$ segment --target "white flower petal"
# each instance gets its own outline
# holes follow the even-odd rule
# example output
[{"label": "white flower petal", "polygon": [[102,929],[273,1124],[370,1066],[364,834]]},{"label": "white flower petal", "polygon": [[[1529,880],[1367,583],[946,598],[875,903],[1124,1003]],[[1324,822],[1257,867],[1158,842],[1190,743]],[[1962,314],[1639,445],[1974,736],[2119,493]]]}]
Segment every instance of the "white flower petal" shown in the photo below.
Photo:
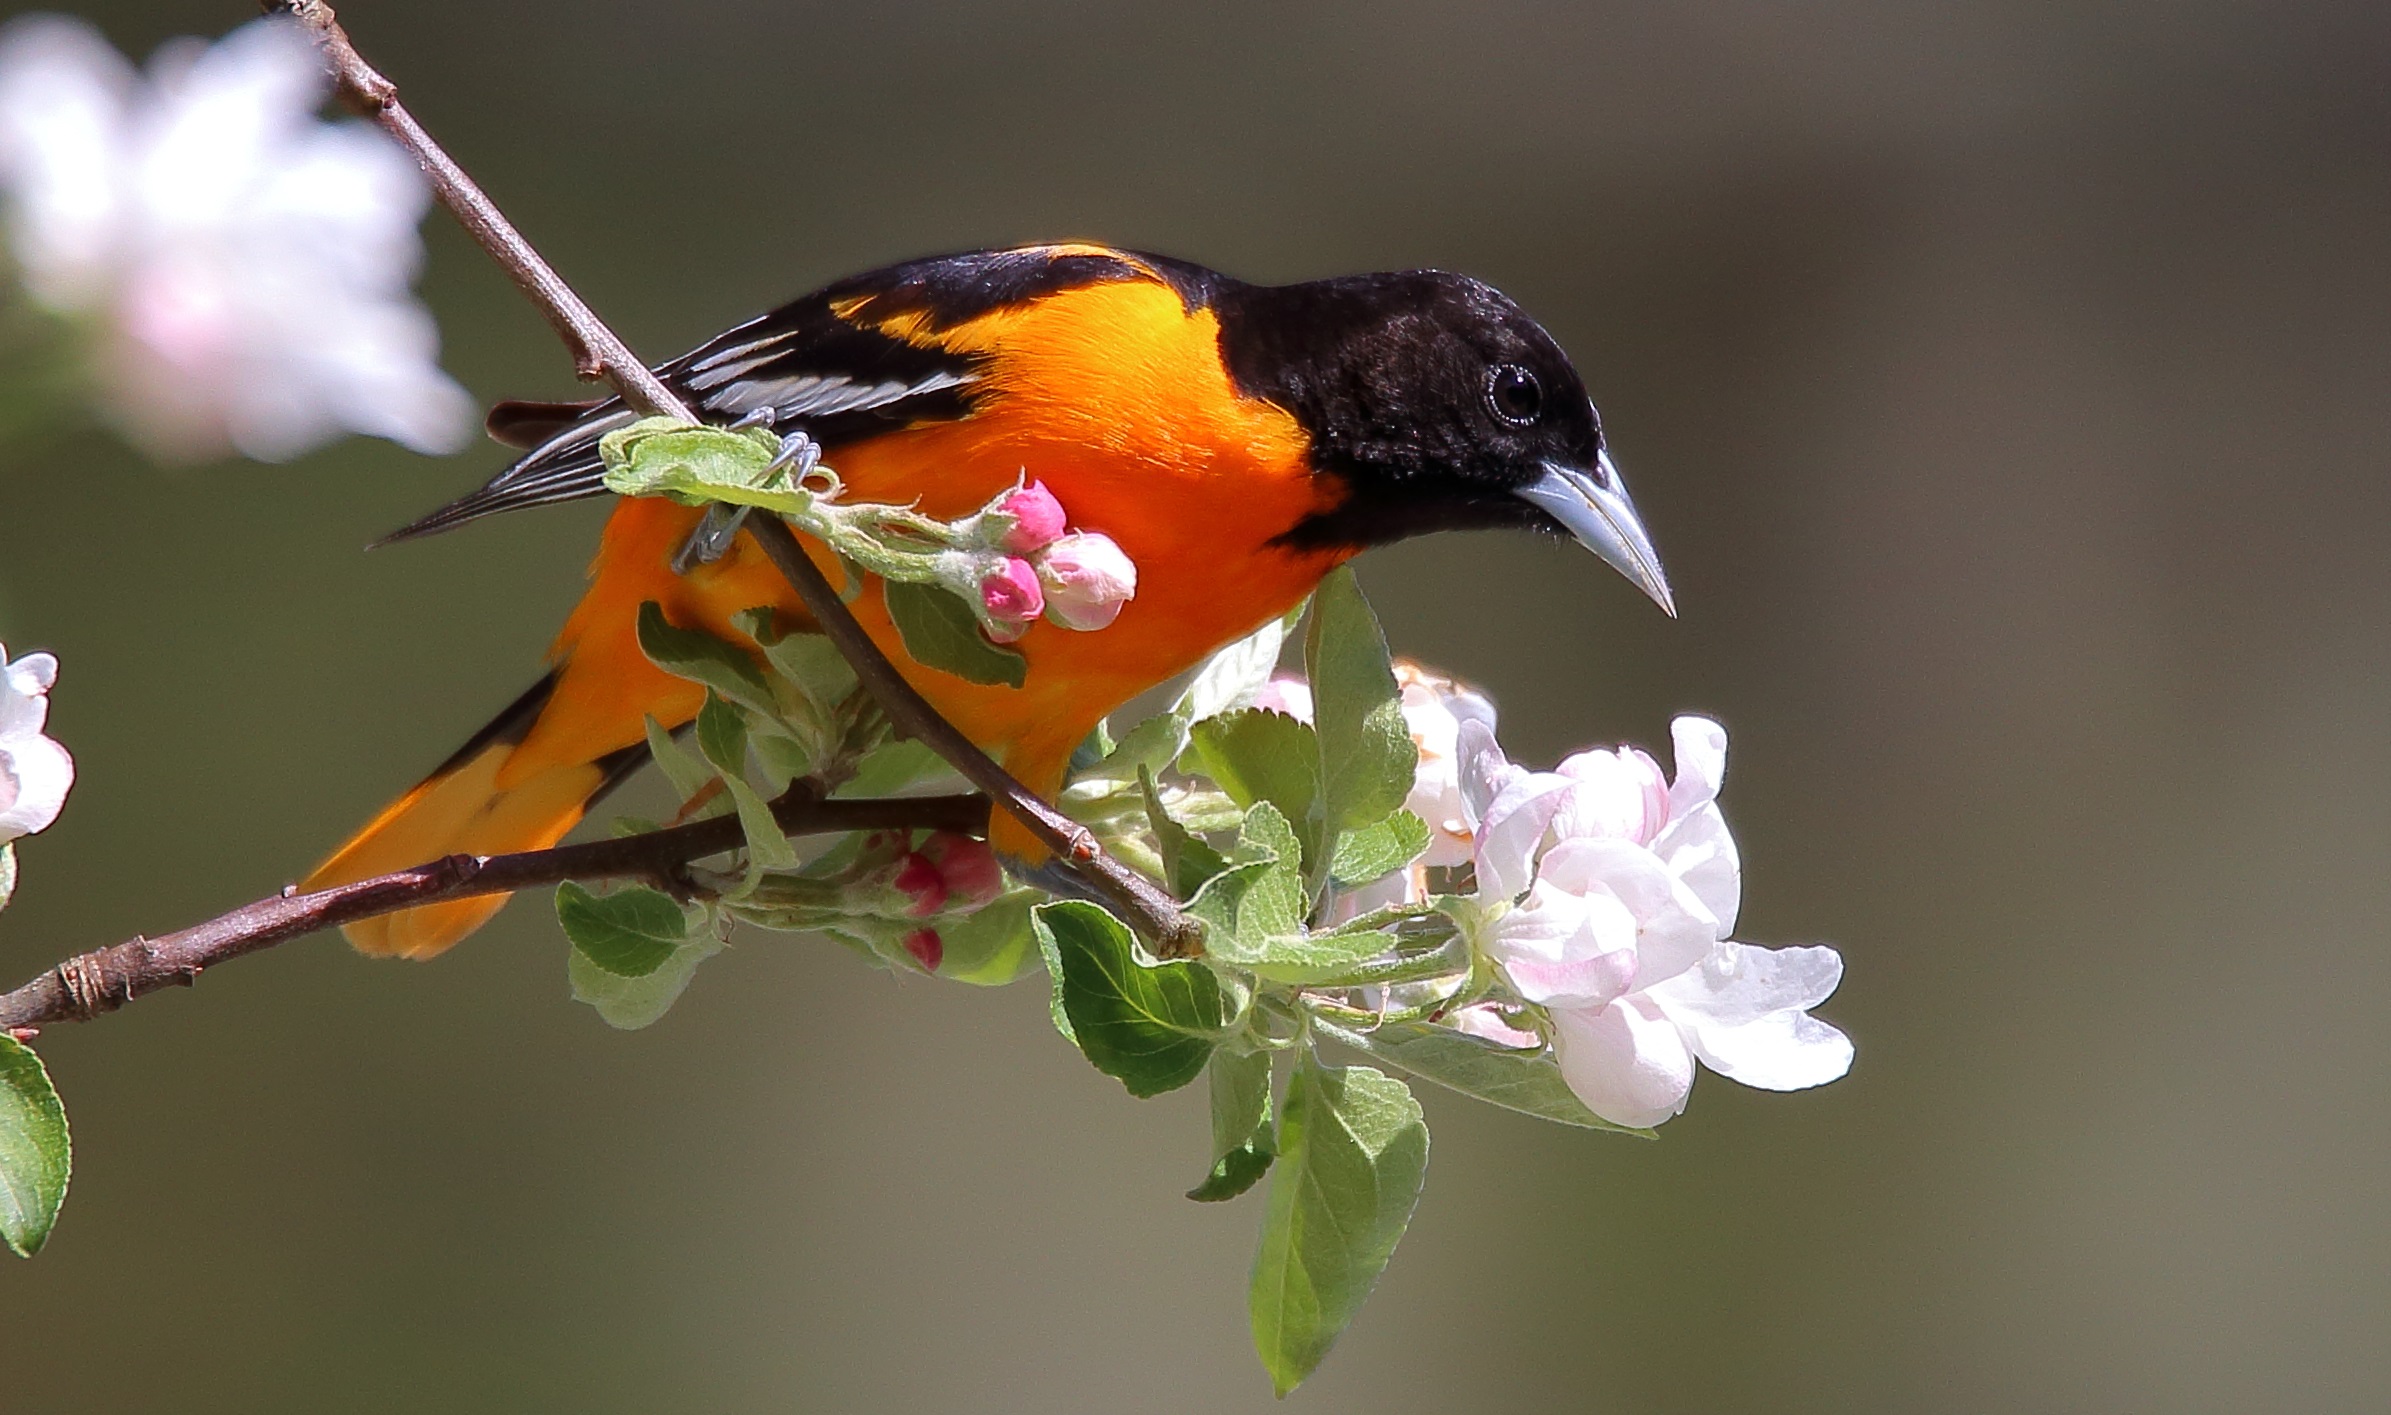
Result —
[{"label": "white flower petal", "polygon": [[[1478,896],[1487,900],[1513,899],[1531,884],[1536,849],[1544,838],[1551,817],[1571,787],[1567,779],[1548,773],[1533,773],[1509,767],[1503,785],[1483,811],[1477,833],[1475,857]],[[1463,726],[1464,740],[1482,727],[1474,723]]]},{"label": "white flower petal", "polygon": [[1669,780],[1649,755],[1629,746],[1617,749],[1580,752],[1564,760],[1556,770],[1576,783],[1576,788],[1552,823],[1555,836],[1564,839],[1580,836],[1618,838],[1646,845],[1665,828],[1670,819]]},{"label": "white flower petal", "polygon": [[1553,1012],[1556,1060],[1570,1089],[1593,1113],[1616,1124],[1641,1127],[1656,1125],[1683,1111],[1693,1080],[1693,1057],[1677,1027],[1644,999],[1631,997],[1594,1010],[1565,1010]]},{"label": "white flower petal", "polygon": [[1676,770],[1669,794],[1671,818],[1683,818],[1701,806],[1714,801],[1721,790],[1726,762],[1727,735],[1723,726],[1708,718],[1683,714],[1671,722]]},{"label": "white flower petal", "polygon": [[1708,956],[1720,932],[1715,916],[1651,851],[1625,840],[1582,838],[1561,841],[1546,853],[1538,869],[1539,883],[1586,897],[1606,893],[1622,902],[1637,921],[1641,975],[1647,985],[1691,968]]},{"label": "white flower petal", "polygon": [[61,746],[47,737],[33,736],[0,743],[0,796],[6,797],[6,804],[0,807],[0,843],[39,832],[54,822],[73,783],[74,769],[71,757]]},{"label": "white flower petal", "polygon": [[1651,845],[1655,854],[1700,899],[1718,921],[1717,938],[1732,934],[1740,906],[1740,854],[1722,813],[1715,803],[1704,803],[1682,818],[1675,819]]},{"label": "white flower petal", "polygon": [[1728,1026],[1740,1025],[1774,1013],[1805,1010],[1823,1003],[1838,987],[1844,967],[1835,949],[1821,945],[1774,948],[1731,942],[1717,944],[1700,966],[1688,970],[1654,989],[1672,1014]]},{"label": "white flower petal", "polygon": [[[37,735],[44,729],[47,713],[47,693],[55,681],[57,666],[55,658],[47,653],[34,653],[6,666],[5,673],[0,675],[0,743]],[[6,663],[5,648],[0,646],[0,663]]]},{"label": "white flower petal", "polygon": [[1840,1030],[1803,1012],[1789,1010],[1735,1026],[1701,1023],[1688,1028],[1694,1051],[1709,1068],[1744,1085],[1775,1091],[1789,1091],[1824,1085],[1847,1074],[1855,1054],[1852,1044]]},{"label": "white flower petal", "polygon": [[1473,721],[1460,724],[1456,732],[1457,778],[1470,825],[1474,830],[1484,821],[1488,810],[1505,785],[1525,771],[1510,763],[1496,739],[1492,724]]},{"label": "white flower petal", "polygon": [[1575,1009],[1599,1007],[1627,994],[1637,981],[1638,959],[1633,949],[1620,950],[1557,962],[1526,956],[1514,957],[1503,963],[1503,970],[1521,997],[1527,1001],[1556,1008]]},{"label": "white flower petal", "polygon": [[125,103],[138,81],[132,68],[89,23],[54,15],[28,15],[0,28],[0,181],[8,188],[11,248],[31,294],[54,310],[72,312],[90,307],[103,293],[124,198]]},{"label": "white flower petal", "polygon": [[1447,1024],[1455,1030],[1510,1048],[1528,1050],[1540,1048],[1544,1042],[1537,1034],[1511,1027],[1504,1019],[1500,1010],[1491,1004],[1480,1004],[1461,1009],[1447,1018]]}]

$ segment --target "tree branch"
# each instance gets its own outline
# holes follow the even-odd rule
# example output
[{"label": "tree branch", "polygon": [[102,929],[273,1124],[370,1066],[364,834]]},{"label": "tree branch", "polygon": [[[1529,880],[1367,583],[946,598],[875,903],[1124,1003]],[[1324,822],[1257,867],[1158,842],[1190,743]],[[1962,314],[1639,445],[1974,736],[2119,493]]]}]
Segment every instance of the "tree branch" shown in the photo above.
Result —
[{"label": "tree branch", "polygon": [[[745,524],[900,732],[922,740],[1044,843],[1101,898],[1124,913],[1146,942],[1164,957],[1192,956],[1202,949],[1202,926],[1182,913],[1167,893],[1103,852],[1092,834],[1028,790],[937,712],[909,685],[855,619],[779,519],[750,515]],[[417,160],[440,199],[544,314],[572,349],[583,376],[608,381],[629,406],[644,413],[700,421],[566,284],[478,187],[398,102],[393,84],[360,57],[327,4],[318,0],[266,0],[265,9],[284,11],[307,27],[323,50],[343,98],[371,117]]]},{"label": "tree branch", "polygon": [[548,320],[572,352],[580,378],[609,382],[630,406],[644,413],[697,421],[682,403],[544,260],[480,188],[429,135],[398,100],[396,86],[359,56],[329,5],[317,0],[265,0],[262,9],[289,14],[309,31],[324,54],[342,99],[386,131],[421,167],[439,200],[490,254]]},{"label": "tree branch", "polygon": [[[205,968],[308,934],[421,905],[579,880],[637,878],[676,889],[688,864],[744,845],[738,818],[725,816],[653,832],[543,850],[491,856],[451,855],[413,868],[306,894],[287,893],[257,901],[202,924],[154,939],[140,937],[70,959],[0,998],[0,1031],[23,1031],[54,1022],[89,1020],[144,994],[169,986],[190,986]],[[975,834],[985,831],[988,807],[982,796],[951,796],[862,800],[822,799],[812,784],[801,782],[773,802],[773,815],[791,836],[883,829],[940,829]]]},{"label": "tree branch", "polygon": [[750,516],[745,527],[787,579],[825,633],[843,653],[899,732],[922,741],[1021,823],[1129,921],[1161,958],[1193,957],[1202,951],[1202,931],[1165,891],[1102,850],[1092,833],[1028,790],[942,716],[908,683],[866,634],[786,524],[773,516]]}]

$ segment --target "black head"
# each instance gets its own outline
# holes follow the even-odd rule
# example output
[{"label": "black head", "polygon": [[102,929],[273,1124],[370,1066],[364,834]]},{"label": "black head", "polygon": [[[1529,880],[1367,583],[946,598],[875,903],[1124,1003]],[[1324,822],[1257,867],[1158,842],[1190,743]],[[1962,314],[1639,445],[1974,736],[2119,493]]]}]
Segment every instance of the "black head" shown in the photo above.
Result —
[{"label": "black head", "polygon": [[1315,468],[1344,482],[1348,493],[1337,507],[1306,520],[1281,539],[1305,548],[1370,546],[1433,530],[1514,527],[1571,535],[1596,551],[1672,613],[1669,590],[1639,519],[1605,451],[1599,417],[1569,359],[1547,332],[1507,297],[1481,282],[1440,271],[1355,276],[1282,287],[1239,287],[1215,291],[1224,358],[1241,390],[1289,409],[1311,434]]}]

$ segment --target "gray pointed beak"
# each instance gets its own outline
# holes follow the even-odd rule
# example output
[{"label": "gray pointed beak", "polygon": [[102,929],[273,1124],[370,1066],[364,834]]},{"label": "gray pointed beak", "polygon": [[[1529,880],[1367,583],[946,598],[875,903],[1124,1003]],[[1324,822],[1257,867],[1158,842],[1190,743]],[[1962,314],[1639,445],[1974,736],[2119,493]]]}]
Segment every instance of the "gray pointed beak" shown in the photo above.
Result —
[{"label": "gray pointed beak", "polygon": [[1676,613],[1671,592],[1656,553],[1621,478],[1606,452],[1598,454],[1596,471],[1590,472],[1547,461],[1542,477],[1516,490],[1517,495],[1549,514],[1577,540],[1623,574],[1673,619]]}]

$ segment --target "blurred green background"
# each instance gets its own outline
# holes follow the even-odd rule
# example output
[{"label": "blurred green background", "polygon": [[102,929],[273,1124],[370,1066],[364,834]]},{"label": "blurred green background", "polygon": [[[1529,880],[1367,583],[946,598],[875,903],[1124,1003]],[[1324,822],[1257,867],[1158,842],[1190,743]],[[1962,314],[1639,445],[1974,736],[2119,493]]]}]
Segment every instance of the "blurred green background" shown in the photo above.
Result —
[{"label": "blurred green background", "polygon": [[[1823,1092],[1764,1096],[1709,1077],[1656,1145],[1563,1132],[1431,1091],[1431,1185],[1377,1296],[1296,1405],[1319,1411],[2379,1410],[2389,1406],[2391,703],[2391,14],[2378,5],[1430,4],[1135,6],[352,0],[343,17],[424,118],[633,344],[659,358],[826,278],[908,255],[1042,237],[1103,237],[1270,280],[1433,263],[1490,278],[1544,319],[1586,371],[1686,609],[1673,625],[1583,553],[1517,538],[1449,537],[1374,553],[1362,569],[1399,649],[1488,685],[1521,756],[1665,734],[1674,710],[1715,712],[1734,734],[1726,804],[1747,855],[1746,939],[1838,943],[1850,977],[1824,1013],[1858,1039],[1855,1073]],[[564,945],[536,900],[431,967],[363,962],[331,938],[288,947],[42,1044],[75,1120],[80,1171],[62,1226],[38,1262],[0,1264],[0,1410],[19,1412],[1171,1411],[1269,1408],[1241,1305],[1258,1204],[1187,1204],[1205,1156],[1199,1097],[1133,1103],[1049,1033],[1036,983],[993,994],[871,972],[834,947],[751,936],[648,1033],[614,1034],[565,996]],[[160,473],[94,439],[8,469],[0,525],[0,638],[63,657],[54,721],[83,776],[0,929],[9,984],[79,948],[189,923],[288,880],[525,685],[576,590],[601,509],[544,510],[372,556],[363,542],[485,477],[497,448],[442,462],[354,441],[296,465]],[[424,281],[457,375],[485,398],[570,391],[546,328],[441,217]],[[101,3],[95,16],[128,50],[241,21],[240,3]]]}]

